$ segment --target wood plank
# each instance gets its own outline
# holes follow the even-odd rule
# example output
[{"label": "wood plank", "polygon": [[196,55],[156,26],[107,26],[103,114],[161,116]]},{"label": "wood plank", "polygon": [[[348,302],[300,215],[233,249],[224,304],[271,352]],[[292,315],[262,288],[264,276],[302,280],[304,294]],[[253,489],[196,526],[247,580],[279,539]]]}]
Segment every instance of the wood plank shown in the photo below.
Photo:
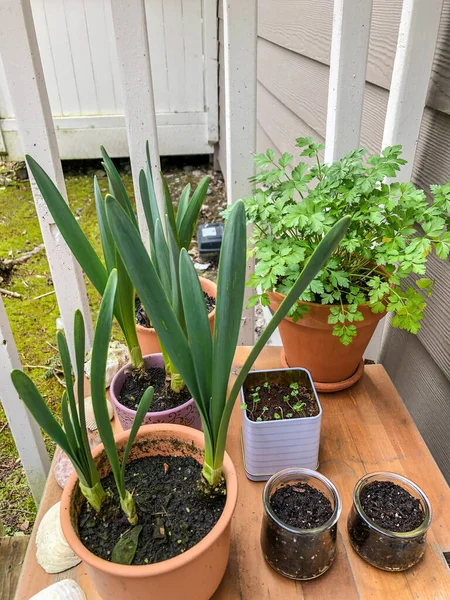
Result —
[{"label": "wood plank", "polygon": [[157,203],[161,214],[164,214],[164,200],[162,183],[152,76],[144,0],[111,0],[111,6],[124,98],[124,110],[133,181],[134,193],[140,234],[148,250],[149,243],[149,232],[140,195],[139,174],[146,164],[146,144],[148,140],[152,175]]},{"label": "wood plank", "polygon": [[205,108],[208,114],[208,142],[216,144],[219,140],[219,126],[218,117],[219,113],[218,82],[218,10],[217,1],[212,2],[207,0],[202,0],[203,36],[204,67],[204,82]]},{"label": "wood plank", "polygon": [[184,67],[185,63],[185,53],[183,36],[182,7],[182,0],[171,0],[163,2],[164,20],[164,25],[166,44],[165,50],[168,69],[169,105],[171,111],[183,111],[188,109],[186,98],[184,93],[188,86],[186,79]]},{"label": "wood plank", "polygon": [[153,84],[154,90],[156,112],[169,112],[170,108],[167,66],[166,41],[163,11],[163,0],[146,0],[145,4],[146,8],[146,15],[151,64],[152,68]]},{"label": "wood plank", "polygon": [[0,537],[0,579],[1,583],[0,590],[0,600],[12,600],[14,597],[21,569],[24,559],[29,540],[29,536],[16,536],[12,537]]},{"label": "wood plank", "polygon": [[[342,497],[343,510],[338,527],[337,559],[329,572],[314,581],[300,583],[291,581],[280,576],[265,563],[259,546],[259,534],[262,512],[261,496],[263,484],[250,482],[244,475],[240,442],[240,409],[237,402],[232,418],[226,447],[237,469],[239,478],[239,498],[233,522],[230,562],[223,581],[213,598],[217,600],[258,600],[264,598],[280,600],[331,598],[338,600],[383,600],[387,598],[431,600],[443,600],[450,596],[450,573],[441,552],[450,549],[450,490],[382,366],[367,366],[362,380],[349,390],[331,395],[322,395],[323,417],[320,460],[320,470],[334,481]],[[431,500],[434,512],[424,560],[408,572],[393,574],[377,570],[362,561],[350,547],[346,529],[346,517],[351,504],[353,486],[362,474],[379,470],[394,470],[409,477],[422,486]],[[33,593],[57,579],[72,577],[78,581],[90,600],[99,600],[82,565],[58,576],[47,576],[36,564],[34,546],[34,530],[18,589],[17,600],[28,600]],[[265,348],[255,364],[255,369],[279,368],[280,347]],[[48,482],[45,498],[38,518],[59,499],[60,491],[51,475]],[[249,350],[241,347],[235,356],[235,367],[242,365]]]},{"label": "wood plank", "polygon": [[[182,24],[184,51],[184,70],[186,85],[184,91],[184,95],[186,102],[186,110],[193,111],[198,111],[205,110],[205,93],[204,70],[206,67],[206,60],[204,56],[203,37],[204,24],[202,20],[202,0],[191,0],[188,2],[182,2]],[[171,43],[169,51],[173,51]]]},{"label": "wood plank", "polygon": [[[253,186],[248,179],[255,170],[253,157],[256,147],[256,100],[257,0],[249,0],[244,4],[236,0],[225,0],[224,5],[224,80],[225,102],[226,171],[227,203],[231,204],[237,200],[251,194]],[[254,344],[255,328],[255,315],[254,308],[243,308],[239,340],[240,345],[250,345]],[[248,259],[246,266],[246,280],[254,270],[254,257]],[[244,307],[254,291],[247,287],[244,296]],[[247,234],[251,233],[250,225]]]},{"label": "wood plank", "polygon": [[[323,143],[324,139],[320,136],[265,88],[262,84],[258,82],[257,91],[257,109],[258,123],[272,142],[272,144],[280,153],[287,152],[293,154],[296,159],[299,157],[299,150],[295,145],[295,138],[310,136],[317,142]],[[265,151],[269,146],[261,149],[258,143],[258,151]],[[306,156],[300,159],[305,162],[310,162]],[[323,151],[320,152],[321,159],[323,159]]]},{"label": "wood plank", "polygon": [[326,132],[325,163],[331,164],[344,156],[360,144],[360,136],[369,39],[372,9],[372,0],[335,0],[334,5],[327,109]]},{"label": "wood plank", "polygon": [[40,428],[21,400],[12,382],[10,374],[13,369],[22,369],[18,352],[1,296],[0,297],[0,399],[23,467],[36,505],[41,501],[44,491],[45,483],[48,475],[50,464],[48,455]]}]

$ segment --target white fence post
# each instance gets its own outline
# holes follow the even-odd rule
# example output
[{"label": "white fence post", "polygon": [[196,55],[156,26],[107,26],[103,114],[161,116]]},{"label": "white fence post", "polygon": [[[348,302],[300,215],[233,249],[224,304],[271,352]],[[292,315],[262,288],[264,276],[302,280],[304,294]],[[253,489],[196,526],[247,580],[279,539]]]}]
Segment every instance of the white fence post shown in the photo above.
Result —
[{"label": "white fence post", "polygon": [[160,161],[150,56],[149,49],[145,5],[145,0],[111,0],[111,6],[120,68],[124,94],[124,109],[128,142],[140,232],[145,245],[149,246],[147,226],[139,192],[139,170],[145,167],[146,158],[145,145],[148,139],[152,165],[151,165],[156,195],[161,214],[164,214],[162,183],[160,172]]},{"label": "white fence post", "polygon": [[[439,27],[443,0],[404,0],[403,5],[396,54],[394,64],[382,143],[382,147],[399,144],[403,145],[403,157],[408,161],[395,178],[407,182],[411,177],[424,108],[425,107]],[[379,324],[366,353],[370,358],[380,360],[389,329],[390,318],[386,317]]]},{"label": "white fence post", "polygon": [[339,159],[351,150],[359,146],[368,51],[372,8],[372,0],[334,0],[334,7],[331,50],[326,134],[325,162],[331,163]]},{"label": "white fence post", "polygon": [[[46,171],[56,184],[65,198],[66,192],[64,180],[49,103],[29,0],[9,2],[3,0],[0,4],[0,51],[17,122],[24,153],[28,153],[34,157]],[[73,317],[76,307],[82,311],[86,323],[87,345],[91,344],[93,338],[92,323],[82,272],[69,249],[62,238],[30,174],[32,189],[57,300],[71,351],[73,346],[72,340]]]},{"label": "white fence post", "polygon": [[205,99],[205,103],[208,114],[208,143],[217,143],[219,139],[218,112],[218,41],[217,37],[218,17],[218,8],[216,0],[202,0],[203,34],[204,61]]},{"label": "white fence post", "polygon": [[12,369],[21,369],[21,364],[3,302],[0,295],[0,400],[4,410],[32,493],[36,503],[38,506],[42,497],[50,465],[49,459],[40,429],[20,399],[11,381],[10,374]]},{"label": "white fence post", "polygon": [[[224,18],[224,68],[225,90],[225,117],[227,188],[228,204],[251,194],[252,186],[247,179],[254,173],[253,155],[256,148],[256,91],[257,69],[257,0],[224,0],[223,6]],[[239,343],[245,345],[254,345],[254,309],[244,309]],[[247,278],[253,270],[254,260],[247,262]],[[254,293],[247,288],[245,298]]]}]

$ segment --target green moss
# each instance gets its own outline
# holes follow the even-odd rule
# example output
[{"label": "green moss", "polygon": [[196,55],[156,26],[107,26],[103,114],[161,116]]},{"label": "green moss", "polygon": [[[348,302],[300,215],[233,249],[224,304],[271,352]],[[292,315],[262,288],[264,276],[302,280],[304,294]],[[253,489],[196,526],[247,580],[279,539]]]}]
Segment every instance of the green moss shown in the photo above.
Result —
[{"label": "green moss", "polygon": [[[3,297],[5,306],[23,367],[36,384],[54,414],[59,417],[62,388],[55,377],[46,377],[47,368],[58,356],[55,348],[56,322],[59,311],[54,293],[39,299],[35,297],[54,291],[45,251],[41,251],[26,262],[14,268],[11,278],[7,285],[8,290],[20,293],[23,299]],[[42,242],[42,238],[29,182],[21,182],[0,189],[0,223],[5,233],[0,240],[0,257],[13,257],[34,248]],[[0,471],[0,516],[6,527],[13,531],[26,519],[33,521],[35,509],[23,471],[18,460],[18,454],[9,428],[7,425],[0,434],[0,465],[4,466]],[[97,251],[101,253],[93,190],[93,177],[68,175],[65,180],[70,206],[79,219],[79,223]],[[94,320],[98,310],[100,298],[93,286],[86,280],[89,301]],[[132,194],[132,176],[124,175],[124,182],[128,191]],[[51,456],[54,450],[54,443],[46,437],[46,444]],[[0,405],[0,430],[7,421]],[[102,178],[99,182],[103,192],[107,192],[107,180]],[[114,339],[122,339],[120,329],[115,324]]]}]

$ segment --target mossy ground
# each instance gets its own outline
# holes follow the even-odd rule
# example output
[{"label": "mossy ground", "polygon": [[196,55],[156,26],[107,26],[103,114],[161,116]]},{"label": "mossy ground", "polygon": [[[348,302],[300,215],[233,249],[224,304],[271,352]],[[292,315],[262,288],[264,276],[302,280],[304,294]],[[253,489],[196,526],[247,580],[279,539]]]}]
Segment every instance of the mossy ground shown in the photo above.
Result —
[{"label": "mossy ground", "polygon": [[[51,370],[57,359],[55,347],[56,323],[59,312],[54,293],[39,299],[35,298],[54,290],[45,253],[43,250],[26,262],[15,267],[9,281],[0,282],[0,286],[21,294],[22,299],[3,297],[3,299],[23,367],[35,382],[54,414],[59,415],[59,406],[62,389]],[[4,523],[7,533],[31,529],[35,514],[35,507],[5,415],[0,404],[0,520]],[[0,258],[15,257],[43,243],[29,182],[12,180],[0,188]],[[93,190],[93,175],[101,166],[99,161],[74,161],[64,165],[67,191],[71,208],[78,218],[80,225],[95,248],[100,251]],[[218,218],[218,212],[225,206],[223,179],[201,162],[192,168],[185,166],[196,162],[191,159],[186,161],[169,161],[164,164],[164,170],[174,197],[178,197],[183,187],[189,182],[195,186],[206,173],[211,177],[210,191],[199,219],[211,221]],[[86,286],[92,313],[95,320],[99,304],[99,295],[87,280]],[[133,194],[132,181],[127,161],[120,161],[119,168],[128,193]],[[101,190],[107,192],[107,179],[99,179]],[[52,455],[55,445],[46,438],[47,448]],[[114,330],[114,339],[122,339],[117,325]]]}]

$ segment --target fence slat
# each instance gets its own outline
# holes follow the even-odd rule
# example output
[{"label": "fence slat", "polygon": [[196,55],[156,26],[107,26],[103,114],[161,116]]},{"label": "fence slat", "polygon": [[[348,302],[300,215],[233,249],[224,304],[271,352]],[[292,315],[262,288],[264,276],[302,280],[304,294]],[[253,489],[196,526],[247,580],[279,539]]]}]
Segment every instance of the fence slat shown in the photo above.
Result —
[{"label": "fence slat", "polygon": [[163,202],[162,183],[160,173],[160,160],[155,110],[151,65],[149,50],[145,5],[144,0],[111,0],[111,5],[124,97],[124,109],[129,150],[133,179],[140,233],[145,244],[148,248],[148,231],[139,192],[139,175],[140,169],[144,168],[146,159],[145,150],[145,142],[149,141],[153,177],[158,204],[163,215]]},{"label": "fence slat", "polygon": [[[384,129],[382,147],[399,144],[403,145],[403,157],[409,162],[401,168],[396,179],[408,181],[411,177],[423,113],[425,105],[440,22],[443,0],[404,0],[398,39]],[[369,358],[380,360],[390,327],[390,318],[388,315],[379,323],[367,352]]]},{"label": "fence slat", "polygon": [[205,104],[208,115],[208,143],[217,143],[219,139],[218,116],[218,44],[217,31],[218,9],[217,2],[209,0],[202,0],[203,31],[204,65],[205,91]]},{"label": "fence slat", "polygon": [[[66,192],[64,180],[49,103],[29,0],[19,2],[0,2],[0,51],[17,122],[23,151],[32,155],[53,179],[61,193],[66,199]],[[72,254],[62,238],[32,178],[31,185],[59,308],[66,331],[70,350],[73,346],[72,341],[73,317],[76,307],[81,310],[85,318],[87,346],[91,344],[93,337],[91,317],[82,273]]]},{"label": "fence slat", "polygon": [[351,150],[359,146],[368,51],[372,6],[372,0],[335,0],[334,5],[331,51],[326,132],[325,162],[331,163],[339,159]]},{"label": "fence slat", "polygon": [[[257,50],[257,0],[223,0],[224,22],[224,62],[226,161],[226,180],[228,204],[251,194],[252,186],[248,180],[254,171],[253,155],[256,148],[256,112]],[[254,324],[255,318],[253,309],[244,309],[239,344],[252,345],[254,341]],[[254,261],[250,260],[247,264],[247,277],[253,271]],[[246,299],[254,292],[246,288]]]},{"label": "fence slat", "polygon": [[31,490],[37,506],[42,497],[50,465],[49,459],[40,429],[20,399],[11,381],[10,375],[11,369],[21,369],[21,364],[3,302],[0,295],[0,400],[4,410]]}]

